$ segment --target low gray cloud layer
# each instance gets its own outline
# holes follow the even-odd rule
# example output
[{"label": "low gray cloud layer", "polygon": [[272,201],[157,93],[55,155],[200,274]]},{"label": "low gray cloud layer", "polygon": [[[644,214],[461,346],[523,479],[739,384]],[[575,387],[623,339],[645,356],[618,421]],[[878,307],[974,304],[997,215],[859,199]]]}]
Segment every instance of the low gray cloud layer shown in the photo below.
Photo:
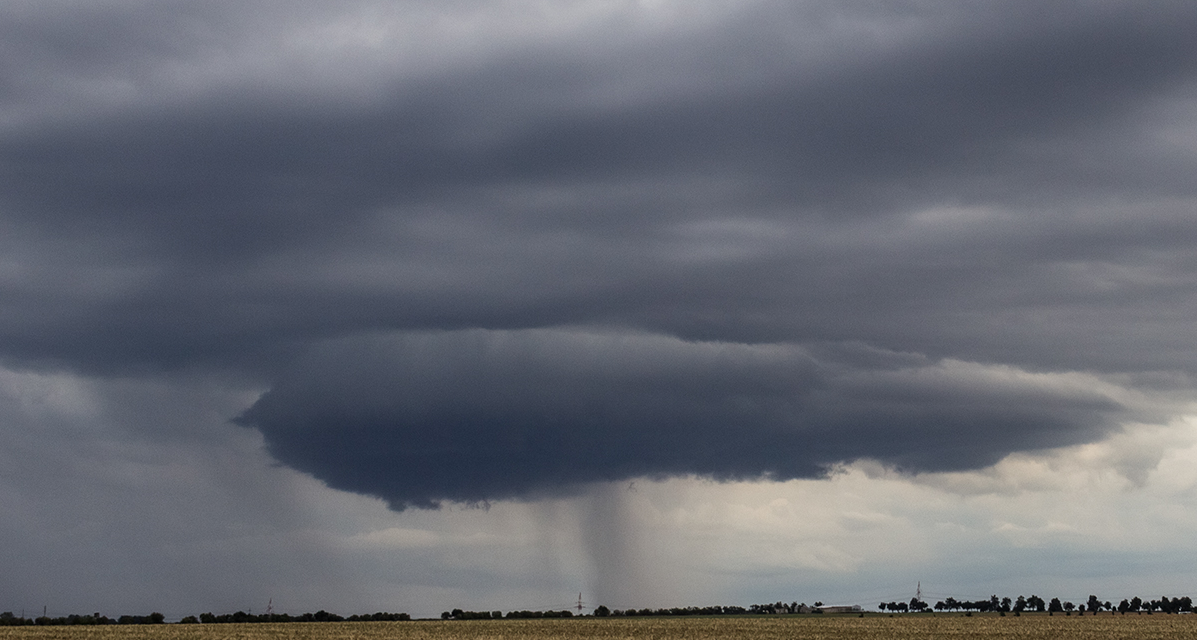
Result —
[{"label": "low gray cloud layer", "polygon": [[58,3],[0,5],[0,252],[0,357],[10,365],[114,376],[200,371],[268,391],[240,420],[261,430],[277,458],[336,487],[379,495],[399,506],[537,495],[565,485],[638,476],[803,477],[863,456],[913,470],[973,468],[1015,451],[1092,440],[1139,413],[1108,390],[1052,386],[1076,372],[1118,382],[1118,389],[1188,393],[1194,368],[1194,126],[1197,8],[1183,2],[839,3],[698,3],[688,9],[591,3],[545,6],[509,3],[182,4],[110,2],[77,13]]}]

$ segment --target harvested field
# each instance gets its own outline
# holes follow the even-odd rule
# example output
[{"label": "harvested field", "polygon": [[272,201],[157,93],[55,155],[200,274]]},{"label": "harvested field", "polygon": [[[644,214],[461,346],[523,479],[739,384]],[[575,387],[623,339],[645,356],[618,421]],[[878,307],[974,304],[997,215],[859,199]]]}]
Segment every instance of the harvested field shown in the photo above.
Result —
[{"label": "harvested field", "polygon": [[513,640],[517,639],[604,640],[640,639],[653,640],[696,640],[738,638],[754,640],[788,640],[1007,639],[1028,640],[1087,639],[1166,640],[1197,637],[1197,615],[1006,616],[870,616],[813,616],[535,620],[318,623],[112,626],[96,627],[0,627],[0,640],[276,640]]}]

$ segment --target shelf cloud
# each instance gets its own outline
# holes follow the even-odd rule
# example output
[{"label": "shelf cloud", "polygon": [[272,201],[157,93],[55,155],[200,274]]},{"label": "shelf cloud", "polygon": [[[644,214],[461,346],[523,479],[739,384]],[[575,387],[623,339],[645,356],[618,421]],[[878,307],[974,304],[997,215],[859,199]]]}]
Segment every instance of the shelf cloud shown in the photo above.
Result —
[{"label": "shelf cloud", "polygon": [[340,489],[376,495],[398,508],[437,505],[440,501],[481,502],[499,499],[547,497],[575,492],[586,483],[692,475],[724,480],[818,478],[839,463],[867,457],[910,472],[970,469],[990,465],[1013,451],[1047,448],[1096,439],[1130,413],[1115,397],[1119,389],[1085,377],[1027,373],[1013,369],[884,353],[817,353],[795,345],[692,342],[654,335],[557,330],[469,331],[359,337],[322,345],[279,380],[238,422],[260,429],[273,456]]}]

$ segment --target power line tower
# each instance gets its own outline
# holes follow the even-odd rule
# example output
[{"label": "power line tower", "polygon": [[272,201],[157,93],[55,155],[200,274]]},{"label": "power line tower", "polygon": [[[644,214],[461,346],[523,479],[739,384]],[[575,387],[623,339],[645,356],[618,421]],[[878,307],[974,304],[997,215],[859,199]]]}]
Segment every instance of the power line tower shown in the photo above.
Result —
[{"label": "power line tower", "polygon": [[916,591],[916,599],[921,602],[923,599],[922,600],[921,589],[921,582],[920,580],[917,584]]},{"label": "power line tower", "polygon": [[584,608],[586,608],[582,599],[582,595],[580,592],[578,595],[578,599],[574,607],[578,612],[580,616]]}]

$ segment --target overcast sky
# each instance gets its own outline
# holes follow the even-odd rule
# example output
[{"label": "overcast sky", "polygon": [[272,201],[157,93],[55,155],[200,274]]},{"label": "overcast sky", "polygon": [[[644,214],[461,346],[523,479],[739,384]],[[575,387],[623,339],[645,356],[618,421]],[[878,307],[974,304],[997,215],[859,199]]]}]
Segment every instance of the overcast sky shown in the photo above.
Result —
[{"label": "overcast sky", "polygon": [[790,601],[860,603],[910,599],[919,581],[930,598],[1033,594],[1073,599],[1193,594],[1197,517],[1197,9],[1191,1],[685,0],[270,1],[0,0],[0,567],[0,611],[182,615],[243,610],[366,612],[565,608],[577,597],[614,608]]}]

